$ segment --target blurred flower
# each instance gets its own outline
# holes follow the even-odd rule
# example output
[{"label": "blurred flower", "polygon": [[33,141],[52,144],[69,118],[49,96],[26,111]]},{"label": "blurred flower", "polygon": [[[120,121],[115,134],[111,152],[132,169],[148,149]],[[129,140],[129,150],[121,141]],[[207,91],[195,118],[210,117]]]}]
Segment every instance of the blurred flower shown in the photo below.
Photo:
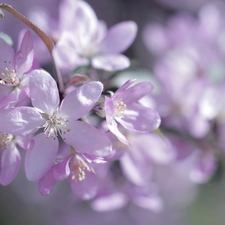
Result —
[{"label": "blurred flower", "polygon": [[[67,29],[68,25],[64,26],[60,37],[56,44],[56,48],[54,50],[54,56],[60,68],[67,71],[71,71],[75,69],[79,66],[91,64],[93,68],[106,70],[107,71],[112,71],[121,70],[129,67],[130,63],[128,58],[120,53],[125,51],[133,42],[137,32],[137,26],[135,22],[131,21],[125,21],[113,26],[107,31],[105,23],[99,21],[91,7],[83,1],[77,1],[75,12],[71,12],[73,24]],[[68,14],[70,11],[66,10]]]}]

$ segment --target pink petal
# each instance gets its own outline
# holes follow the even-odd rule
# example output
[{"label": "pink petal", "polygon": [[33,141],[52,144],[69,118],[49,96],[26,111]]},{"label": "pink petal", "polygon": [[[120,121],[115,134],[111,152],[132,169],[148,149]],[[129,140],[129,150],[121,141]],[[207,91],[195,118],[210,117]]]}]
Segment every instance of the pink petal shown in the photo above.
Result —
[{"label": "pink petal", "polygon": [[92,199],[96,195],[98,187],[98,180],[95,174],[92,172],[85,171],[85,178],[84,180],[75,182],[76,181],[70,180],[69,180],[72,190],[74,194],[82,199],[89,200],[87,199]]},{"label": "pink petal", "polygon": [[0,108],[4,108],[2,107],[6,108],[8,106],[8,102],[9,101],[5,100],[6,96],[10,94],[11,91],[12,93],[13,87],[9,87],[2,85],[0,85]]},{"label": "pink petal", "polygon": [[163,202],[160,196],[156,195],[152,194],[154,195],[146,196],[138,196],[133,199],[134,203],[139,206],[143,208],[145,208],[151,210],[155,213],[159,213],[163,210],[164,204],[163,206]]},{"label": "pink petal", "polygon": [[21,159],[20,154],[18,150],[15,146],[16,145],[10,145],[8,148],[3,151],[1,156],[0,177],[0,183],[3,185],[7,185],[11,183],[15,177],[20,167],[20,163]]},{"label": "pink petal", "polygon": [[36,131],[38,127],[42,125],[45,121],[37,110],[31,107],[27,107],[23,106],[22,107],[18,107],[11,110],[0,110],[0,116],[2,121],[0,124],[0,130],[11,134],[20,136],[22,135],[26,135]]},{"label": "pink petal", "polygon": [[80,38],[82,38],[84,34],[86,36],[84,37],[90,40],[94,37],[97,29],[98,24],[98,20],[96,15],[94,11],[90,5],[84,1],[79,1],[78,0],[77,5],[76,13],[73,19],[74,20],[73,23],[75,33],[78,33]]},{"label": "pink petal", "polygon": [[150,82],[140,82],[128,88],[122,92],[122,91],[119,92],[117,91],[112,98],[114,102],[116,100],[122,99],[122,101],[126,104],[127,104],[131,103],[136,102],[141,98],[145,96],[150,93],[151,93],[154,87],[152,83]]},{"label": "pink petal", "polygon": [[[77,66],[86,65],[90,62],[88,61],[90,60],[79,57],[79,56],[76,51],[76,46],[74,42],[74,38],[73,34],[67,31],[63,31],[54,49],[53,50],[53,55],[56,62],[60,69],[61,69],[66,72],[71,71],[77,67]],[[72,52],[71,49],[74,49]]]},{"label": "pink petal", "polygon": [[145,44],[145,45],[149,50],[151,52],[158,54],[162,53],[167,49],[169,40],[167,37],[167,31],[162,24],[155,23],[151,23],[151,24],[146,26],[143,33],[143,40]]},{"label": "pink petal", "polygon": [[121,165],[123,172],[128,179],[136,185],[141,186],[145,185],[147,181],[148,183],[150,179],[151,169],[151,165],[149,165],[149,161],[147,166],[146,163],[146,159],[145,161],[142,157],[142,160],[137,160],[139,159],[131,156],[133,155],[129,154],[125,154],[120,158]]},{"label": "pink petal", "polygon": [[126,81],[115,93],[116,96],[121,95],[125,92],[124,91],[128,89],[130,85],[136,81],[136,79],[130,79]]},{"label": "pink petal", "polygon": [[91,205],[93,209],[104,212],[105,211],[109,211],[119,209],[123,207],[127,204],[128,200],[126,195],[125,197],[125,194],[118,192],[114,193],[111,193],[107,195],[100,197],[99,197],[93,201]]},{"label": "pink petal", "polygon": [[120,53],[126,50],[133,42],[136,36],[137,32],[137,26],[135,22],[131,21],[125,21],[115,25],[109,29],[107,34],[105,38],[102,42],[103,48],[103,52],[106,53]]},{"label": "pink petal", "polygon": [[121,118],[116,118],[117,121],[128,130],[134,131],[142,133],[147,133],[152,131],[158,128],[161,122],[161,120],[158,114],[155,110],[148,108],[145,107],[135,103],[131,104],[133,105],[128,105],[126,110],[125,111],[124,118],[120,119]]},{"label": "pink petal", "polygon": [[84,122],[78,121],[72,121],[70,122],[69,122],[67,127],[71,129],[70,131],[62,134],[62,136],[65,142],[69,145],[74,146],[75,150],[81,153],[86,153],[92,155],[101,156],[105,156],[110,154],[112,149],[111,143],[107,136],[106,137],[105,133],[88,124]]},{"label": "pink petal", "polygon": [[92,66],[97,69],[100,69],[108,71],[113,71],[122,70],[127,68],[130,66],[130,62],[128,58],[126,56],[119,54],[100,54],[102,55],[95,56],[92,61]]},{"label": "pink petal", "polygon": [[24,136],[17,136],[16,138],[16,142],[21,148],[25,149],[29,149],[29,147],[31,144],[31,135],[28,135]]},{"label": "pink petal", "polygon": [[6,43],[1,37],[0,40],[0,46],[1,50],[0,59],[0,68],[3,70],[5,70],[5,68],[12,69],[14,69],[14,53],[15,55],[13,48]]},{"label": "pink petal", "polygon": [[113,99],[106,96],[105,97],[104,108],[106,116],[107,119],[109,123],[111,123],[112,117],[113,117],[115,113],[114,104],[112,100]]},{"label": "pink petal", "polygon": [[101,163],[106,163],[107,162],[105,158],[103,157],[96,156],[85,154],[86,153],[81,154],[77,153],[77,155],[82,155],[83,158],[89,163],[98,163],[96,164]]},{"label": "pink petal", "polygon": [[[139,137],[136,143],[138,144],[139,148],[141,148],[146,156],[146,157],[152,159],[150,160],[157,164],[168,164],[172,162],[177,156],[177,152],[168,139],[160,137],[158,134],[152,133],[147,133],[149,134],[144,134]],[[181,148],[184,152],[184,143]]]},{"label": "pink petal", "polygon": [[108,128],[114,135],[116,135],[119,140],[125,144],[128,145],[130,144],[127,140],[125,136],[118,130],[116,121],[113,119],[114,113],[115,115],[114,105],[112,99],[106,96],[105,97],[105,103],[104,107],[106,116],[106,120]]},{"label": "pink petal", "polygon": [[99,82],[95,81],[96,82],[90,82],[85,84],[71,92],[64,98],[61,104],[60,109],[60,114],[63,118],[71,120],[76,120],[87,114],[93,107],[98,100],[101,94],[103,89],[103,85]]},{"label": "pink petal", "polygon": [[17,67],[17,72],[19,76],[27,72],[31,69],[33,62],[34,53],[33,49],[33,45],[31,35],[31,31],[27,31],[24,35],[23,40],[22,38],[22,43],[21,43],[19,51],[16,54],[16,61],[15,63]]},{"label": "pink petal", "polygon": [[21,89],[12,87],[13,88],[9,87],[5,87],[1,85],[0,88],[3,95],[4,96],[0,96],[2,97],[2,101],[0,101],[0,108],[13,108],[15,105],[19,100],[20,95],[22,91]]},{"label": "pink petal", "polygon": [[78,2],[76,1],[62,1],[61,3],[60,1],[59,12],[59,27],[61,30],[69,28],[71,28],[73,23],[74,23],[74,20],[71,20],[71,15],[75,14],[78,4]]},{"label": "pink petal", "polygon": [[39,110],[40,111],[48,114],[49,115],[53,115],[51,114],[55,111],[59,104],[59,96],[58,89],[57,85],[55,81],[49,73],[43,70],[35,70],[31,72],[30,77],[30,95],[33,106]]},{"label": "pink petal", "polygon": [[201,117],[201,115],[196,114],[190,118],[187,123],[186,126],[191,135],[196,138],[204,138],[209,131],[210,129],[210,124],[208,120],[207,120],[203,117]]},{"label": "pink petal", "polygon": [[26,175],[28,180],[32,181],[36,181],[40,179],[51,167],[53,164],[56,155],[58,150],[58,146],[59,144],[57,139],[54,140],[53,138],[48,138],[42,133],[40,133],[33,138],[34,142],[34,146],[31,150],[27,150],[25,157],[25,169]]},{"label": "pink petal", "polygon": [[115,120],[113,118],[110,123],[107,121],[108,128],[120,141],[126,145],[130,145],[130,141],[129,143],[126,138],[119,130],[117,126],[117,124]]},{"label": "pink petal", "polygon": [[190,174],[190,178],[193,182],[198,183],[207,183],[214,173],[217,167],[217,162],[214,156],[210,153],[206,153],[204,154],[198,154],[196,158],[197,158],[194,167],[191,169]]},{"label": "pink petal", "polygon": [[63,180],[67,178],[70,174],[70,169],[69,165],[70,161],[73,156],[71,155],[68,157],[63,161],[54,166],[53,174],[55,179],[58,180]]},{"label": "pink petal", "polygon": [[53,174],[53,170],[54,168],[52,167],[39,181],[38,186],[39,192],[44,196],[50,194],[53,188],[57,181],[54,177]]}]

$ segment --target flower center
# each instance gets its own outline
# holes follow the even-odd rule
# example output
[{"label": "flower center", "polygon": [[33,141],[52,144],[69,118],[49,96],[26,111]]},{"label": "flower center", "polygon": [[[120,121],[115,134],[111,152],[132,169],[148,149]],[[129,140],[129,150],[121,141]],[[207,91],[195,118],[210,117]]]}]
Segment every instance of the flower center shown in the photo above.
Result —
[{"label": "flower center", "polygon": [[64,119],[60,116],[57,115],[57,111],[55,111],[52,116],[48,116],[48,117],[47,121],[39,128],[44,128],[44,133],[48,138],[50,137],[54,137],[54,140],[57,135],[58,137],[58,132],[61,136],[62,132],[68,132],[71,130],[67,128],[68,120]]},{"label": "flower center", "polygon": [[81,157],[77,155],[76,154],[72,161],[70,161],[70,165],[71,173],[70,175],[72,180],[75,182],[79,181],[83,181],[84,180],[86,176],[86,172],[91,172],[95,173],[95,172]]},{"label": "flower center", "polygon": [[126,105],[121,98],[120,100],[116,102],[114,106],[115,108],[115,116],[119,117],[120,118],[124,118],[124,114],[126,109]]},{"label": "flower center", "polygon": [[6,66],[4,70],[1,69],[2,73],[1,72],[0,84],[7,86],[17,86],[19,83],[19,78],[17,77],[15,69],[9,69],[8,67],[11,67],[11,61],[9,61],[9,66],[7,64],[5,60],[5,62],[3,62],[7,65]]},{"label": "flower center", "polygon": [[10,134],[7,134],[0,131],[0,150],[4,150],[8,147],[7,146],[12,139],[14,137]]},{"label": "flower center", "polygon": [[78,49],[78,54],[82,57],[84,57],[90,59],[99,52],[99,48],[95,42],[86,38],[82,37],[82,40],[80,37],[79,42],[80,45]]}]

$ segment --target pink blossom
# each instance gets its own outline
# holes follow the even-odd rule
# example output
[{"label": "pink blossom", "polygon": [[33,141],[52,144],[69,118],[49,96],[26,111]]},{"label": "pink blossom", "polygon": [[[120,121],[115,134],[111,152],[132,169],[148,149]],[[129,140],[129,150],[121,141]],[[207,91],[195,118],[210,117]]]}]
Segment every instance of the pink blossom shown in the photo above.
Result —
[{"label": "pink blossom", "polygon": [[[120,53],[125,51],[133,42],[137,32],[137,26],[135,22],[131,21],[126,21],[116,24],[107,31],[106,26],[102,21],[98,21],[94,11],[88,4],[83,1],[77,1],[76,9],[71,16],[73,23],[68,29],[66,25],[59,39],[53,52],[56,60],[60,68],[67,71],[72,70],[79,66],[91,64],[93,68],[106,70],[107,71],[112,71],[121,70],[129,67],[130,63],[128,58]],[[67,13],[71,13],[70,9]]]},{"label": "pink blossom", "polygon": [[22,39],[20,47],[17,53],[14,52],[13,48],[6,43],[6,42],[1,39],[0,40],[1,55],[0,56],[0,108],[8,108],[12,107],[21,100],[27,96],[28,82],[28,76],[26,73],[31,69],[33,61],[33,48],[31,36],[30,31],[27,31],[24,35],[23,39]]},{"label": "pink blossom", "polygon": [[124,84],[117,90],[111,98],[105,96],[105,104],[104,106],[107,124],[110,131],[117,136],[118,139],[125,144],[129,144],[125,136],[121,133],[117,127],[117,122],[121,124],[125,128],[128,130],[143,133],[147,133],[152,131],[158,128],[160,124],[160,118],[157,112],[153,109],[142,106],[137,103],[138,100],[148,94],[152,91],[153,87],[152,83],[148,82],[141,82],[132,86],[135,80],[129,80]]},{"label": "pink blossom", "polygon": [[91,155],[102,156],[108,155],[111,151],[111,143],[104,133],[87,123],[78,120],[89,112],[98,100],[102,92],[103,86],[100,82],[91,82],[81,86],[68,94],[59,105],[59,95],[56,82],[48,73],[43,70],[33,70],[30,75],[30,95],[32,103],[34,107],[17,107],[11,110],[5,110],[0,112],[7,123],[1,123],[1,129],[7,132],[9,131],[16,135],[23,135],[36,132],[39,128],[43,128],[43,132],[33,137],[29,150],[27,150],[25,158],[25,170],[28,179],[34,181],[38,180],[49,170],[52,165],[58,150],[58,136],[61,136],[64,141],[78,152],[87,153]]}]

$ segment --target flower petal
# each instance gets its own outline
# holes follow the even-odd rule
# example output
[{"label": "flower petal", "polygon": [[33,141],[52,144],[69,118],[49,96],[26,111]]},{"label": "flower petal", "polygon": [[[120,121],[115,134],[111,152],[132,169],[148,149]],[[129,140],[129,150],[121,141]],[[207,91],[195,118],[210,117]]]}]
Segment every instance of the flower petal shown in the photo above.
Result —
[{"label": "flower petal", "polygon": [[122,99],[122,101],[126,104],[137,102],[139,99],[145,96],[150,93],[153,89],[154,87],[152,83],[150,82],[142,82],[135,84],[136,85],[130,87],[123,91],[119,91],[120,89],[116,92],[115,93],[113,97],[112,96],[113,101],[117,100]]},{"label": "flower petal", "polygon": [[0,177],[0,183],[3,185],[7,185],[11,183],[15,177],[20,167],[21,158],[18,150],[15,145],[11,144],[8,148],[3,151],[1,156]]},{"label": "flower petal", "polygon": [[40,111],[49,114],[47,115],[52,115],[52,114],[58,106],[59,104],[59,95],[57,85],[55,81],[49,73],[43,70],[35,70],[31,72],[30,77],[30,95],[33,106],[36,108]]},{"label": "flower petal", "polygon": [[202,184],[208,182],[214,173],[217,167],[217,163],[215,157],[210,153],[206,153],[204,154],[196,154],[196,160],[194,167],[191,169],[190,174],[190,178],[193,182]]},{"label": "flower petal", "polygon": [[[92,8],[87,2],[83,1],[77,1],[77,6],[76,13],[72,19],[74,20],[73,23],[73,25],[75,33],[79,34],[79,36],[84,38],[84,37],[90,40],[91,39],[94,37],[97,29],[98,23],[98,19],[96,15],[94,10]],[[71,21],[71,16],[70,19]]]},{"label": "flower petal", "polygon": [[136,196],[133,200],[134,203],[140,207],[145,208],[149,210],[151,210],[155,213],[160,213],[163,209],[164,206],[161,197],[155,194],[151,194],[153,195],[145,196]]},{"label": "flower petal", "polygon": [[13,48],[6,43],[1,37],[0,39],[0,47],[1,51],[0,58],[0,68],[4,70],[6,68],[10,69],[14,69],[14,53],[15,55]]},{"label": "flower petal", "polygon": [[15,63],[17,67],[17,72],[19,76],[20,76],[27,72],[31,69],[33,62],[34,53],[33,49],[33,45],[31,35],[31,31],[26,31],[26,32],[23,37],[20,47],[19,51],[16,54],[16,61]]},{"label": "flower petal", "polygon": [[131,84],[137,80],[135,79],[130,79],[126,81],[115,93],[117,95],[124,92],[124,91],[128,89]]},{"label": "flower petal", "polygon": [[[89,60],[84,58],[82,58],[77,54],[76,49],[77,48],[74,42],[75,42],[73,33],[67,31],[63,31],[54,49],[53,50],[53,55],[56,62],[60,69],[61,69],[65,72],[70,72],[76,68],[78,66],[87,65],[89,62]],[[71,49],[74,49],[72,52]]]},{"label": "flower petal", "polygon": [[121,167],[125,176],[126,176],[128,180],[135,184],[135,185],[142,186],[146,184],[146,182],[149,182],[151,173],[151,166],[150,164],[146,162],[146,158],[144,155],[141,160],[137,157],[135,157],[131,154],[125,154],[121,157],[120,161],[121,163]]},{"label": "flower petal", "polygon": [[0,85],[0,108],[4,108],[2,107],[6,108],[8,104],[8,102],[5,98],[6,96],[10,94],[11,91],[12,93],[13,87],[3,86],[5,85]]},{"label": "flower petal", "polygon": [[107,125],[109,130],[122,142],[127,145],[131,144],[127,141],[126,137],[118,130],[118,129],[116,121],[113,119],[114,113],[115,115],[114,105],[112,100],[113,99],[106,96],[105,97],[105,101],[104,106],[106,118]]},{"label": "flower petal", "polygon": [[104,108],[106,116],[107,119],[110,124],[113,116],[114,116],[115,112],[114,105],[112,100],[113,99],[106,96],[105,97]]},{"label": "flower petal", "polygon": [[[142,149],[143,153],[144,154],[146,158],[150,158],[151,160],[152,161],[158,165],[164,164],[168,164],[175,160],[177,156],[177,152],[173,146],[170,142],[166,137],[162,137],[157,134],[153,133],[143,134],[139,137],[138,138],[137,142],[136,142],[140,149]],[[184,149],[184,143],[181,148],[181,149],[186,152]]]},{"label": "flower petal", "polygon": [[97,69],[100,69],[108,71],[113,71],[122,70],[127,68],[130,66],[130,62],[128,58],[126,56],[119,54],[104,54],[96,56],[95,56],[92,61],[92,66]]},{"label": "flower petal", "polygon": [[80,1],[61,1],[59,7],[59,26],[60,30],[72,29],[71,28],[72,26],[75,21],[72,18],[71,20],[71,15],[74,15],[78,6],[78,5]]},{"label": "flower petal", "polygon": [[113,118],[110,123],[107,121],[108,128],[115,136],[116,134],[116,136],[120,141],[126,145],[130,145],[130,141],[129,143],[126,138],[119,130],[117,126],[117,124],[115,120]]},{"label": "flower petal", "polygon": [[102,42],[103,48],[103,52],[106,53],[120,53],[126,50],[133,42],[136,36],[137,32],[137,26],[135,22],[131,21],[125,21],[115,25],[108,30],[108,32],[106,36]]},{"label": "flower petal", "polygon": [[34,142],[34,146],[31,150],[27,150],[25,157],[25,169],[26,175],[28,180],[32,181],[36,181],[40,179],[51,167],[53,163],[58,150],[58,146],[59,144],[57,139],[54,140],[53,138],[48,138],[42,133],[40,133],[33,138]]},{"label": "flower petal", "polygon": [[37,110],[31,107],[27,107],[23,106],[22,107],[18,107],[10,110],[0,110],[0,116],[2,121],[0,124],[0,130],[11,134],[20,136],[23,135],[29,134],[36,131],[38,127],[42,125],[45,121]]},{"label": "flower petal", "polygon": [[77,153],[77,155],[82,155],[83,158],[89,163],[97,163],[95,164],[102,163],[106,163],[107,162],[105,158],[103,157],[96,156],[85,154],[86,153],[81,154]]},{"label": "flower petal", "polygon": [[69,93],[63,100],[60,107],[60,114],[63,118],[71,120],[76,120],[87,114],[93,107],[98,100],[102,92],[103,88],[103,87],[102,83],[96,81],[94,82],[90,82],[86,84],[85,84]]},{"label": "flower petal", "polygon": [[17,88],[5,87],[1,85],[0,88],[2,89],[0,94],[2,94],[2,96],[0,98],[2,98],[2,102],[0,99],[0,108],[13,108],[15,105],[19,100],[20,95],[22,91],[21,89]]},{"label": "flower petal", "polygon": [[84,122],[78,121],[69,121],[67,128],[68,126],[71,130],[68,132],[63,133],[62,136],[65,142],[69,145],[74,147],[76,151],[80,152],[81,153],[86,153],[92,155],[101,156],[105,156],[110,154],[112,149],[111,143],[107,136],[106,137],[105,133],[88,124]]},{"label": "flower petal", "polygon": [[54,177],[53,174],[53,170],[54,168],[52,167],[39,181],[38,186],[39,192],[44,196],[50,194],[53,188],[57,181]]},{"label": "flower petal", "polygon": [[210,129],[210,125],[209,121],[202,117],[196,113],[196,114],[191,117],[187,122],[186,125],[187,129],[193,137],[197,138],[201,138],[205,137],[207,133],[208,133]]},{"label": "flower petal", "polygon": [[70,169],[69,165],[70,161],[73,156],[71,155],[68,157],[63,161],[54,166],[53,174],[55,179],[58,180],[63,180],[67,178],[70,174]]},{"label": "flower petal", "polygon": [[123,207],[127,204],[128,200],[127,196],[124,193],[120,192],[116,192],[114,193],[110,193],[107,195],[99,197],[93,201],[91,205],[94,210],[99,211],[103,211],[101,212],[108,211],[119,209]]},{"label": "flower petal", "polygon": [[125,111],[124,118],[120,119],[121,118],[116,117],[116,120],[123,126],[127,129],[129,130],[138,132],[143,133],[147,133],[152,131],[158,128],[160,124],[161,121],[159,116],[157,112],[155,110],[148,108],[145,107],[135,103],[131,104],[133,105],[129,105]]},{"label": "flower petal", "polygon": [[85,175],[85,179],[81,181],[78,181],[76,182],[70,179],[70,183],[72,190],[76,196],[80,197],[82,199],[89,200],[87,199],[92,199],[96,195],[98,187],[98,180],[96,176],[93,172],[87,172],[86,170]]}]

